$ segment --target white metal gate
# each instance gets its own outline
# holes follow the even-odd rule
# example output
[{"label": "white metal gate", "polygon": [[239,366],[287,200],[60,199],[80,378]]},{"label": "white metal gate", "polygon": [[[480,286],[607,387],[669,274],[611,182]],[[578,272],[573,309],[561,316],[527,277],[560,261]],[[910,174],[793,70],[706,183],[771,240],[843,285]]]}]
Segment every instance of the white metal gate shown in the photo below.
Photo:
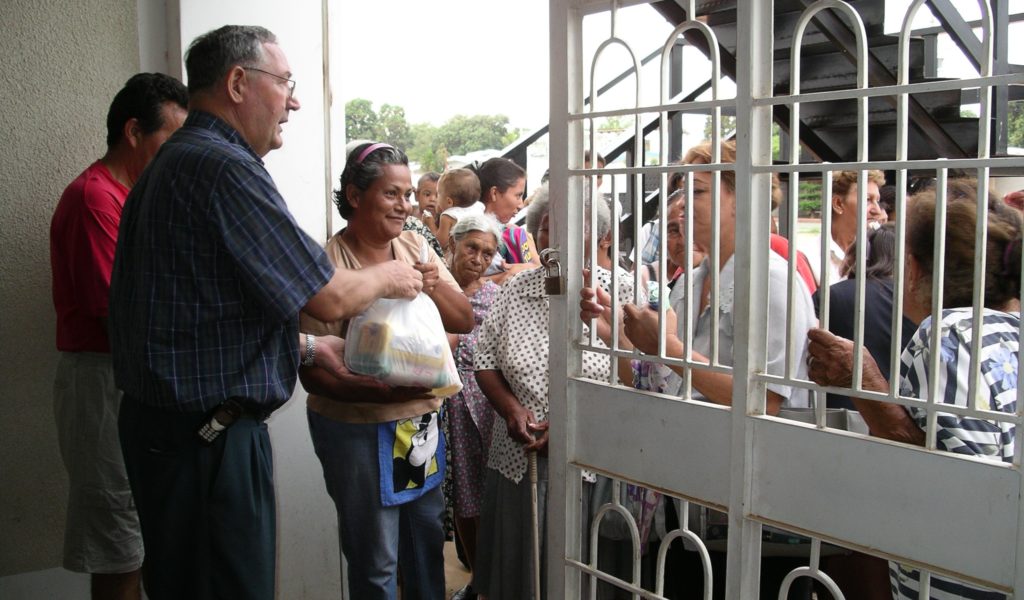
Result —
[{"label": "white metal gate", "polygon": [[[1024,590],[1024,531],[1022,527],[1021,410],[1005,419],[1019,426],[1013,465],[986,463],[936,451],[933,433],[924,449],[825,428],[823,407],[816,412],[817,427],[765,416],[765,386],[774,381],[815,391],[810,381],[764,374],[766,345],[768,229],[771,207],[763,200],[773,172],[814,174],[825,179],[823,196],[830,197],[828,172],[839,169],[860,170],[861,212],[863,208],[864,169],[894,169],[898,175],[897,189],[906,189],[907,169],[933,170],[942,185],[949,168],[970,170],[985,190],[990,167],[1024,165],[1022,158],[988,158],[988,127],[980,126],[978,158],[935,161],[907,161],[907,98],[912,93],[934,89],[979,88],[982,124],[988,119],[990,87],[995,83],[1024,82],[1022,75],[991,75],[991,15],[984,1],[982,46],[989,56],[978,77],[960,82],[908,84],[906,31],[924,0],[913,1],[904,28],[898,84],[872,88],[862,74],[853,90],[800,95],[798,54],[792,58],[792,94],[772,96],[773,8],[771,0],[738,1],[737,94],[684,103],[668,97],[664,80],[658,81],[660,102],[637,106],[604,108],[599,99],[584,106],[583,97],[597,92],[584,78],[584,64],[597,63],[605,47],[630,45],[614,35],[615,9],[634,2],[551,0],[551,187],[566,200],[552,204],[552,231],[569,275],[565,302],[552,302],[550,493],[548,511],[548,598],[580,598],[590,577],[613,581],[580,552],[584,544],[582,468],[728,512],[726,597],[757,599],[764,525],[813,538],[807,566],[792,575],[830,582],[818,563],[822,540],[1004,591]],[[682,400],[571,376],[580,372],[578,297],[581,270],[593,248],[583,248],[585,181],[597,175],[596,168],[583,169],[583,149],[593,148],[592,119],[616,115],[665,114],[670,110],[711,111],[715,149],[718,145],[720,109],[735,107],[738,145],[735,165],[668,166],[663,134],[658,162],[647,167],[636,157],[633,164],[605,169],[604,174],[661,175],[662,215],[668,173],[682,172],[735,170],[737,186],[735,306],[736,340],[733,367],[685,362],[691,369],[710,369],[733,374],[732,408],[692,400],[687,380]],[[801,103],[854,98],[861,104],[857,162],[841,164],[800,164],[798,149],[772,166],[772,106],[786,105],[797,120]],[[867,162],[867,98],[882,95],[896,97],[901,122],[896,162]],[[594,56],[582,56],[582,21],[585,15],[612,11],[612,33]],[[859,54],[867,48],[862,26],[855,11],[840,0],[822,0],[807,8],[802,24],[817,10],[833,8],[858,31]],[[638,597],[662,598],[660,583],[643,588],[627,574],[614,583]],[[699,19],[681,24],[664,43],[667,51],[684,29],[715,36]],[[683,507],[681,529],[665,538],[696,538],[697,526],[688,528]],[[795,182],[791,187],[787,218],[796,221]],[[902,216],[906,197],[899,193],[896,211]],[[908,405],[895,391],[883,398]],[[906,224],[898,217],[899,247]],[[901,281],[901,251],[894,280]],[[790,261],[790,293],[796,285]],[[720,300],[715,280],[712,306]],[[642,156],[640,135],[634,157]],[[897,284],[896,307],[903,290]]]}]

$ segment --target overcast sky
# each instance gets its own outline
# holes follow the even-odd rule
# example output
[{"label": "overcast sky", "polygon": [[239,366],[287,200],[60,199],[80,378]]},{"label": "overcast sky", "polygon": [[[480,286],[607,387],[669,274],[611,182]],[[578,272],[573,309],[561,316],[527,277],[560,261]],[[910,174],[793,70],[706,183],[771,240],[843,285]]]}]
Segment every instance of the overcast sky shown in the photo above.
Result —
[{"label": "overcast sky", "polygon": [[[544,0],[522,0],[512,3],[493,0],[377,0],[373,2],[342,2],[338,37],[333,42],[342,55],[342,77],[338,87],[343,100],[366,97],[378,110],[383,102],[402,106],[410,123],[427,122],[439,125],[456,114],[504,114],[510,118],[512,127],[534,129],[548,122],[549,59],[548,2]],[[644,5],[619,10],[618,36],[633,44],[638,60],[662,44],[671,29],[654,10]],[[609,18],[607,13],[584,19],[584,53],[586,70],[597,45],[609,36]],[[621,50],[613,46],[602,60],[598,75],[599,84],[622,71],[627,64]],[[945,62],[947,75],[963,75],[960,56],[949,56]],[[690,62],[688,76],[705,78],[706,59]],[[905,8],[893,0],[887,20],[900,22]],[[1021,60],[1024,45],[1011,38],[1011,60]],[[622,103],[611,98],[600,103],[599,109]],[[970,8],[977,0],[953,0]],[[649,80],[643,87],[658,92]],[[967,19],[977,17],[968,10]],[[656,103],[655,97],[643,101]]]},{"label": "overcast sky", "polygon": [[[438,125],[456,114],[505,114],[514,127],[534,129],[548,122],[549,59],[548,2],[543,0],[523,0],[513,3],[490,0],[378,0],[374,2],[344,2],[341,7],[340,38],[333,40],[342,53],[340,92],[344,101],[361,97],[372,101],[377,109],[384,103],[402,105],[410,123],[429,122]],[[664,40],[671,28],[647,6],[620,10],[620,35],[634,42],[639,38],[637,54],[647,54]],[[586,18],[585,55],[590,56],[595,46],[608,35],[607,16]]]},{"label": "overcast sky", "polygon": [[506,114],[515,126],[533,128],[547,122],[548,65],[547,20],[548,2],[526,0],[514,3],[473,0],[378,0],[374,2],[346,2],[342,4],[339,46],[343,55],[341,93],[345,102],[356,97],[370,99],[378,110],[383,102],[404,107],[409,122],[430,122],[438,125],[456,114]]}]

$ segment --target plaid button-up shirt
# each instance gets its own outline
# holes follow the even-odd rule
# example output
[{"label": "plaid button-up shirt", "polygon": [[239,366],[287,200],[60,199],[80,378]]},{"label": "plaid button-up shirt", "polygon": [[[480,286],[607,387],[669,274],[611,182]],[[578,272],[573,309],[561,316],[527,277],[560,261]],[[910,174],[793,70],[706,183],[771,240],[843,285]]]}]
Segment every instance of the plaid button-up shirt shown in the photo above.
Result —
[{"label": "plaid button-up shirt", "polygon": [[146,405],[182,411],[204,411],[232,396],[272,409],[287,401],[295,386],[298,363],[298,312],[329,280],[334,270],[320,246],[298,227],[261,160],[235,129],[213,115],[192,111],[183,126],[164,145],[136,183],[124,206],[112,278],[109,314],[113,357],[117,386]]}]

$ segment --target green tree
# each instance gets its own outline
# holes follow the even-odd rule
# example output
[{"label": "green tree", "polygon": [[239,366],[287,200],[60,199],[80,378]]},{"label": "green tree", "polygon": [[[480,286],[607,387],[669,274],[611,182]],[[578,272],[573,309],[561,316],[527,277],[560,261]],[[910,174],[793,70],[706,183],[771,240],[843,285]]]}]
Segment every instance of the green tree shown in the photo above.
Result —
[{"label": "green tree", "polygon": [[428,169],[432,171],[443,172],[447,167],[447,163],[449,154],[443,145],[437,148],[429,150],[421,164],[424,170]]},{"label": "green tree", "polygon": [[[736,120],[735,116],[723,115],[721,116],[720,125],[721,139],[724,139],[736,131]],[[712,120],[709,115],[705,123],[704,136],[704,140],[711,140],[712,136]]]},{"label": "green tree", "polygon": [[413,145],[414,139],[411,129],[406,119],[404,109],[400,106],[388,104],[383,104],[378,112],[374,111],[372,102],[365,99],[357,98],[346,103],[346,137],[350,140],[365,139],[385,142],[407,151]]},{"label": "green tree", "polygon": [[603,132],[620,133],[624,131],[628,128],[632,128],[634,122],[633,118],[626,119],[616,115],[605,118],[598,126],[596,130]]},{"label": "green tree", "polygon": [[346,103],[345,108],[346,136],[347,140],[379,140],[382,136],[382,129],[379,117],[373,109],[372,103],[368,100],[357,98]]},{"label": "green tree", "polygon": [[523,134],[528,131],[525,129],[510,129],[502,139],[501,148],[504,148],[517,141]]},{"label": "green tree", "polygon": [[405,116],[404,109],[398,105],[383,104],[378,114],[378,121],[380,132],[379,139],[396,147],[406,150],[411,148],[413,141],[411,130]]},{"label": "green tree", "polygon": [[509,131],[509,120],[507,116],[501,115],[477,115],[471,116],[457,115],[437,129],[434,141],[434,146],[444,146],[450,154],[464,154],[469,152],[491,148],[503,148],[510,133],[516,133]]},{"label": "green tree", "polygon": [[428,123],[421,123],[411,125],[410,136],[413,141],[407,153],[410,159],[420,164],[421,170],[428,171],[442,171],[445,167],[447,155],[442,146],[437,146],[435,137],[438,128]]},{"label": "green tree", "polygon": [[383,141],[405,150],[411,160],[419,163],[422,170],[444,170],[449,154],[461,154],[491,148],[503,148],[520,137],[520,131],[509,128],[509,118],[503,115],[457,115],[438,128],[428,123],[409,125],[402,106],[383,104],[377,112],[369,100],[358,98],[346,102],[346,136],[349,140],[366,139]]},{"label": "green tree", "polygon": [[1024,146],[1024,101],[1015,101],[1008,103],[1008,145],[1019,148]]},{"label": "green tree", "polygon": [[804,217],[820,216],[822,205],[822,200],[821,195],[822,187],[821,182],[800,180],[799,184],[798,211],[799,216]]}]

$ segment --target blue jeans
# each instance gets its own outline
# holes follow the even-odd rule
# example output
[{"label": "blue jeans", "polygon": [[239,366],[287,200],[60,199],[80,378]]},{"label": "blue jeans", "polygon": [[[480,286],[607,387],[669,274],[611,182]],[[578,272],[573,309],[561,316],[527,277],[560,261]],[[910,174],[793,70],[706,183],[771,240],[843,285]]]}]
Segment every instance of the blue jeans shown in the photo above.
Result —
[{"label": "blue jeans", "polygon": [[394,600],[397,596],[397,568],[402,572],[403,596],[405,600],[444,600],[443,520],[444,502],[440,485],[413,502],[385,508],[380,501],[377,424],[351,424],[334,421],[308,410],[310,431],[315,451],[322,465],[327,490],[337,508],[341,548],[348,563],[349,597],[370,600]]}]

